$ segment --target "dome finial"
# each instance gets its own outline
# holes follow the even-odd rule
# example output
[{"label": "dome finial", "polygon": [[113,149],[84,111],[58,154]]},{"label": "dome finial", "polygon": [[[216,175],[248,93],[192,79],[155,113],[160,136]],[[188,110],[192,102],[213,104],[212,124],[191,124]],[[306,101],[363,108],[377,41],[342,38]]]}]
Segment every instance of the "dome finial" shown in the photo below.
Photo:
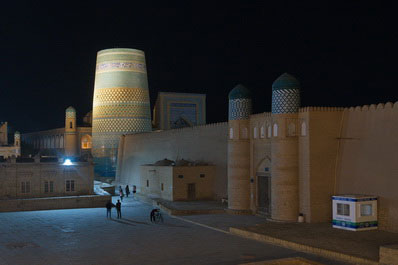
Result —
[{"label": "dome finial", "polygon": [[287,73],[284,73],[281,75],[273,82],[272,87],[273,90],[288,89],[300,89],[300,82],[293,76]]},{"label": "dome finial", "polygon": [[250,90],[249,90],[244,86],[242,84],[238,84],[231,90],[228,96],[229,96],[229,100],[240,99],[245,99],[243,98],[250,99],[251,99],[251,94]]}]

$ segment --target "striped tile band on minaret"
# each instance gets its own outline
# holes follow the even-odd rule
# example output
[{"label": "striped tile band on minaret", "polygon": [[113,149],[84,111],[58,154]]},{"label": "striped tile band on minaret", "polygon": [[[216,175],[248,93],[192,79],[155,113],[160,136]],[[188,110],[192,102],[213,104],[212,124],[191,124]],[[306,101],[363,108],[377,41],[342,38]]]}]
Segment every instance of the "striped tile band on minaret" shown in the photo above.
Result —
[{"label": "striped tile band on minaret", "polygon": [[149,94],[145,59],[145,55],[143,51],[132,49],[117,48],[119,49],[107,49],[98,52],[97,57],[95,83],[93,105],[93,115],[92,138],[93,144],[92,153],[96,164],[95,169],[96,173],[102,176],[115,176],[117,150],[120,136],[124,134],[128,134],[151,131],[151,120]]}]

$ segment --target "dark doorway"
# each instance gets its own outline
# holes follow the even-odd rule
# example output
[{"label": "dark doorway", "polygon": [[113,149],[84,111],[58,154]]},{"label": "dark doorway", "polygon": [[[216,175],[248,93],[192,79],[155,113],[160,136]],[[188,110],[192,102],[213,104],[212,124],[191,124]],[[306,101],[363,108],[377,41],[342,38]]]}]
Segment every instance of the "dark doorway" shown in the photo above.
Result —
[{"label": "dark doorway", "polygon": [[196,190],[195,183],[189,183],[188,186],[188,200],[195,200],[196,198]]},{"label": "dark doorway", "polygon": [[271,178],[268,176],[258,176],[258,211],[266,215],[271,215],[271,209],[270,207],[271,203],[271,182],[270,184]]}]

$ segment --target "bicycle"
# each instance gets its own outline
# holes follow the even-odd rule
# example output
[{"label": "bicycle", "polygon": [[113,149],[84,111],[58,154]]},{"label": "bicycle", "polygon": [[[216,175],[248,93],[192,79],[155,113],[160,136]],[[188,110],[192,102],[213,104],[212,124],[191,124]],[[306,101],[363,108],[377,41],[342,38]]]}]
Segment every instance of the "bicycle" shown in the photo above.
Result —
[{"label": "bicycle", "polygon": [[160,211],[158,210],[154,212],[153,217],[153,222],[156,223],[161,223],[159,222],[163,223],[163,217]]}]

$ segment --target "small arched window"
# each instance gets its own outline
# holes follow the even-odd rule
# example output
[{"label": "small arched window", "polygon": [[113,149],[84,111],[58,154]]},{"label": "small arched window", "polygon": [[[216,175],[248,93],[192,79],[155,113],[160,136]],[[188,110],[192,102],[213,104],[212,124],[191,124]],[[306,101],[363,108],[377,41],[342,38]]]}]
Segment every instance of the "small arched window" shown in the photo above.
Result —
[{"label": "small arched window", "polygon": [[247,139],[248,137],[248,130],[246,127],[242,129],[242,137],[243,139]]},{"label": "small arched window", "polygon": [[264,126],[261,126],[260,137],[263,138],[265,137],[265,131]]},{"label": "small arched window", "polygon": [[267,130],[267,138],[271,138],[272,132],[272,130],[271,125],[268,125]]},{"label": "small arched window", "polygon": [[306,124],[304,121],[301,125],[301,136],[306,136],[307,132],[306,133],[307,128],[306,130]]},{"label": "small arched window", "polygon": [[229,138],[232,139],[233,139],[233,130],[232,126],[229,130]]},{"label": "small arched window", "polygon": [[296,125],[294,123],[290,123],[288,126],[288,136],[296,136]]},{"label": "small arched window", "polygon": [[74,128],[73,127],[73,122],[71,120],[70,125],[70,129]]},{"label": "small arched window", "polygon": [[92,148],[92,146],[91,137],[88,135],[84,135],[81,139],[81,149],[88,149]]},{"label": "small arched window", "polygon": [[255,140],[258,136],[258,131],[257,127],[254,127],[253,132],[253,138],[255,138]]},{"label": "small arched window", "polygon": [[275,123],[273,126],[273,136],[276,137],[278,136],[278,125]]}]

